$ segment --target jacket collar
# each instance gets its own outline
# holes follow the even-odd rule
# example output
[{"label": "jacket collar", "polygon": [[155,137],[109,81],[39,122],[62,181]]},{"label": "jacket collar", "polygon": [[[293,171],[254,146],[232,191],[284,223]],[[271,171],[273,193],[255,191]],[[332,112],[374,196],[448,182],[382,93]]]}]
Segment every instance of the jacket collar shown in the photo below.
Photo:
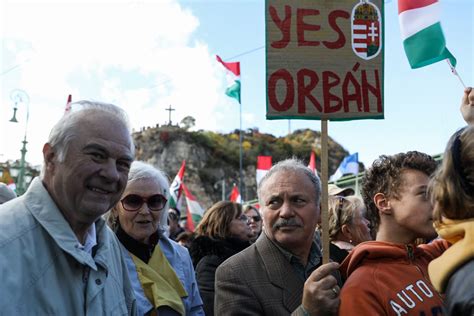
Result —
[{"label": "jacket collar", "polygon": [[293,269],[288,261],[274,243],[268,238],[264,232],[263,232],[258,239],[255,244],[260,254],[269,278],[271,283],[280,288],[283,292],[283,304],[288,311],[292,312],[301,304],[303,291],[304,281],[299,278],[293,271]]},{"label": "jacket collar", "polygon": [[56,242],[57,246],[70,255],[83,265],[88,265],[92,270],[97,270],[96,262],[97,263],[107,268],[107,264],[105,259],[104,252],[107,252],[110,241],[110,232],[107,228],[103,219],[99,218],[94,224],[96,227],[97,244],[93,250],[96,255],[94,257],[85,251],[80,249],[80,244],[76,236],[53,200],[39,178],[34,179],[25,195],[25,205],[28,210],[43,228],[52,238]]}]

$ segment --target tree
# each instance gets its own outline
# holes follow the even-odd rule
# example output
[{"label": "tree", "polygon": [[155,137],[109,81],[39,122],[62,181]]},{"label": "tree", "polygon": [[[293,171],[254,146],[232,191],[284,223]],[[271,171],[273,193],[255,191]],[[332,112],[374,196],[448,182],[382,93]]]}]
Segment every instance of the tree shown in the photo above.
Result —
[{"label": "tree", "polygon": [[187,130],[195,126],[195,121],[196,121],[194,117],[190,116],[186,116],[181,120],[181,124],[184,125],[184,129]]}]

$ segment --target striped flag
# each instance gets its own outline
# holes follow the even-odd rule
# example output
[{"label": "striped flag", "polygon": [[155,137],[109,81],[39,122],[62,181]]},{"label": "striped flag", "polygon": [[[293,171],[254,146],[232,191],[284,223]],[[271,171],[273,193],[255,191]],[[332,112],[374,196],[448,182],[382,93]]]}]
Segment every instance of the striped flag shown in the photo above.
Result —
[{"label": "striped flag", "polygon": [[231,192],[230,199],[231,202],[240,203],[242,202],[241,196],[239,191],[236,185],[235,184]]},{"label": "striped flag", "polygon": [[187,205],[186,226],[187,229],[192,232],[195,230],[195,226],[199,223],[202,218],[204,211],[203,209],[197,201],[195,197],[191,193],[188,189],[184,183],[182,183],[182,186]]},{"label": "striped flag", "polygon": [[401,34],[406,55],[412,69],[423,67],[443,60],[448,59],[453,68],[456,64],[456,60],[446,47],[446,43],[440,23],[440,5],[438,0],[398,0],[399,19]]},{"label": "striped flag", "polygon": [[257,186],[261,180],[270,169],[271,169],[272,165],[272,156],[259,156],[258,155],[257,160],[256,180]]},{"label": "striped flag", "polygon": [[226,90],[226,94],[230,97],[235,98],[240,104],[241,100],[241,96],[240,89],[241,85],[240,70],[240,62],[225,62],[216,54],[217,61],[223,65],[227,70],[229,85]]},{"label": "striped flag", "polygon": [[182,190],[183,181],[185,169],[186,162],[183,160],[182,164],[176,176],[170,186],[170,199],[169,204],[170,208],[172,208],[176,209],[181,212]]}]

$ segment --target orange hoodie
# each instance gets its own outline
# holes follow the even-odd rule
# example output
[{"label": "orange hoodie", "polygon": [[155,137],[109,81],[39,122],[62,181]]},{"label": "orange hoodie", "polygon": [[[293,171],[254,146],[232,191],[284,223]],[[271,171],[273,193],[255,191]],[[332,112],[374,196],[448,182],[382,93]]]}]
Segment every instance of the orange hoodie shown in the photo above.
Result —
[{"label": "orange hoodie", "polygon": [[422,315],[427,316],[442,315],[442,297],[436,292],[428,278],[427,266],[431,260],[441,255],[448,248],[448,243],[443,240],[437,240],[431,243],[419,246],[389,243],[390,242],[373,241],[362,243],[354,248],[342,264],[340,268],[343,277],[346,281],[341,291],[341,302],[338,315]]}]

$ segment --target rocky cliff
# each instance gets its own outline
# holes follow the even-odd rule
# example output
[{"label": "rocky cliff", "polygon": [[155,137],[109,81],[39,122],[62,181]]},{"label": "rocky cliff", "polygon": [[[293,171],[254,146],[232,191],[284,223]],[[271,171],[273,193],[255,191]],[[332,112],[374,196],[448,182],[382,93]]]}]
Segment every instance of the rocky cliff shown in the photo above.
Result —
[{"label": "rocky cliff", "polygon": [[[208,131],[188,131],[177,126],[162,126],[164,127],[148,128],[133,134],[136,146],[136,159],[147,162],[164,170],[172,181],[181,165],[182,161],[186,159],[186,171],[183,180],[205,210],[214,203],[222,199],[222,181],[226,182],[224,195],[228,198],[233,185],[238,184],[239,176],[239,135],[238,130],[228,134],[221,134]],[[284,137],[276,137],[269,134],[261,133],[256,129],[249,129],[243,133],[243,190],[242,195],[245,200],[256,199],[256,163],[258,154],[272,156],[273,163],[294,156],[308,163],[311,150],[316,152],[317,170],[320,166],[320,133],[308,129],[295,131],[291,134]],[[328,146],[329,150],[329,175],[333,174],[342,160],[349,153],[340,145],[329,138]]]}]

